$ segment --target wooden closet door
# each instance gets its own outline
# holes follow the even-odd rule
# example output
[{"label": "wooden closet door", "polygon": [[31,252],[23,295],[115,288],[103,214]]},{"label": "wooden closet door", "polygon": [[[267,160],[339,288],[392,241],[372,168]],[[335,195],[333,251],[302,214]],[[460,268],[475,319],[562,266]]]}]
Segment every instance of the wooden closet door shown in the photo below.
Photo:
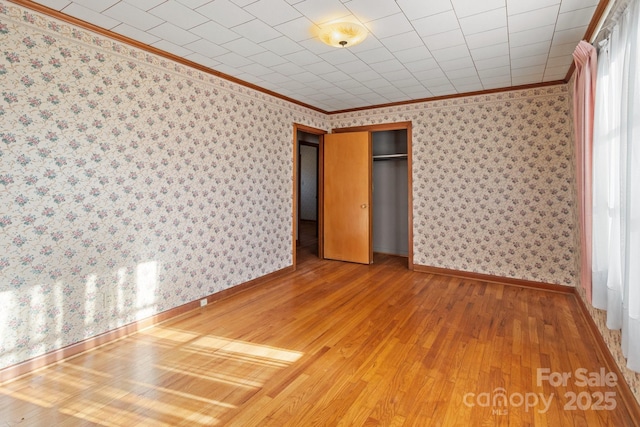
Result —
[{"label": "wooden closet door", "polygon": [[348,132],[350,133],[328,134],[324,136],[324,258],[367,264],[371,263],[373,258],[372,253],[371,172],[372,165],[370,132]]}]

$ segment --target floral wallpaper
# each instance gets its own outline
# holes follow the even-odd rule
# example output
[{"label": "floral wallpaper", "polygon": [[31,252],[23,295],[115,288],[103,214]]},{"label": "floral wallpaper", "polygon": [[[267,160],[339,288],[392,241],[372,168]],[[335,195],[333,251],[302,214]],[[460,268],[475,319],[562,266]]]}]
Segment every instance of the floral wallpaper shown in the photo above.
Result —
[{"label": "floral wallpaper", "polygon": [[5,367],[211,294],[291,265],[292,131],[294,122],[324,129],[326,116],[149,54],[8,3],[0,2],[0,271],[0,368]]},{"label": "floral wallpaper", "polygon": [[577,278],[572,157],[568,96],[565,84],[542,88],[406,105],[332,116],[331,128],[405,121],[412,121],[413,199],[414,264],[571,286],[575,286]]}]

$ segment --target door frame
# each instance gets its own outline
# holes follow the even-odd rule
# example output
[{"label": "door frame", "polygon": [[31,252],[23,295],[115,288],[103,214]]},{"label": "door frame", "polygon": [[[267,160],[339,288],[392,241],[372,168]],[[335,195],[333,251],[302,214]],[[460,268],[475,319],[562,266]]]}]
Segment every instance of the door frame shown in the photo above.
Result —
[{"label": "door frame", "polygon": [[412,121],[378,124],[339,128],[332,129],[332,133],[352,132],[363,131],[376,132],[381,131],[406,130],[407,136],[407,145],[408,195],[408,270],[414,270],[413,251],[413,206],[412,183]]},{"label": "door frame", "polygon": [[318,256],[321,260],[324,255],[322,234],[324,230],[323,214],[324,192],[323,194],[324,162],[324,135],[329,133],[325,130],[296,123],[293,123],[293,152],[292,183],[292,264],[294,271],[297,267],[297,259],[296,255],[297,249],[298,224],[299,216],[298,208],[299,202],[299,188],[298,190],[299,171],[299,153],[298,146],[299,142],[298,135],[299,131],[318,136],[318,170],[317,168],[318,178],[317,204],[318,248]]}]

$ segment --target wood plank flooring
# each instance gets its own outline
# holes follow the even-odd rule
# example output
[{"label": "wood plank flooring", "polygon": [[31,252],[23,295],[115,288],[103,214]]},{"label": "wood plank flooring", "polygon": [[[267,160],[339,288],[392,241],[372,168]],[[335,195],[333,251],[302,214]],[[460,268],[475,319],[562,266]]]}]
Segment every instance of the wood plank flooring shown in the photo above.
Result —
[{"label": "wood plank flooring", "polygon": [[[0,384],[0,426],[207,426],[211,425],[254,426],[631,426],[631,421],[615,387],[582,385],[576,372],[598,373],[606,365],[599,359],[573,296],[407,271],[405,258],[378,255],[371,266],[319,260],[312,255],[314,247],[301,241],[297,271],[278,279],[5,384]],[[547,369],[551,379],[539,381],[539,368]],[[562,384],[553,382],[559,375],[572,375]]]}]

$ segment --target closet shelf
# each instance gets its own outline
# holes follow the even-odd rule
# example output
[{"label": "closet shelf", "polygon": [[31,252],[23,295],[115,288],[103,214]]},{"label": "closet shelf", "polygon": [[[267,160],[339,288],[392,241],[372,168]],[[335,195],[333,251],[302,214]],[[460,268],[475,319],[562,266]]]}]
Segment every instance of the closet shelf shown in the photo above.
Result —
[{"label": "closet shelf", "polygon": [[402,159],[407,159],[409,155],[405,154],[387,154],[385,155],[375,155],[373,156],[373,160],[383,160]]}]

